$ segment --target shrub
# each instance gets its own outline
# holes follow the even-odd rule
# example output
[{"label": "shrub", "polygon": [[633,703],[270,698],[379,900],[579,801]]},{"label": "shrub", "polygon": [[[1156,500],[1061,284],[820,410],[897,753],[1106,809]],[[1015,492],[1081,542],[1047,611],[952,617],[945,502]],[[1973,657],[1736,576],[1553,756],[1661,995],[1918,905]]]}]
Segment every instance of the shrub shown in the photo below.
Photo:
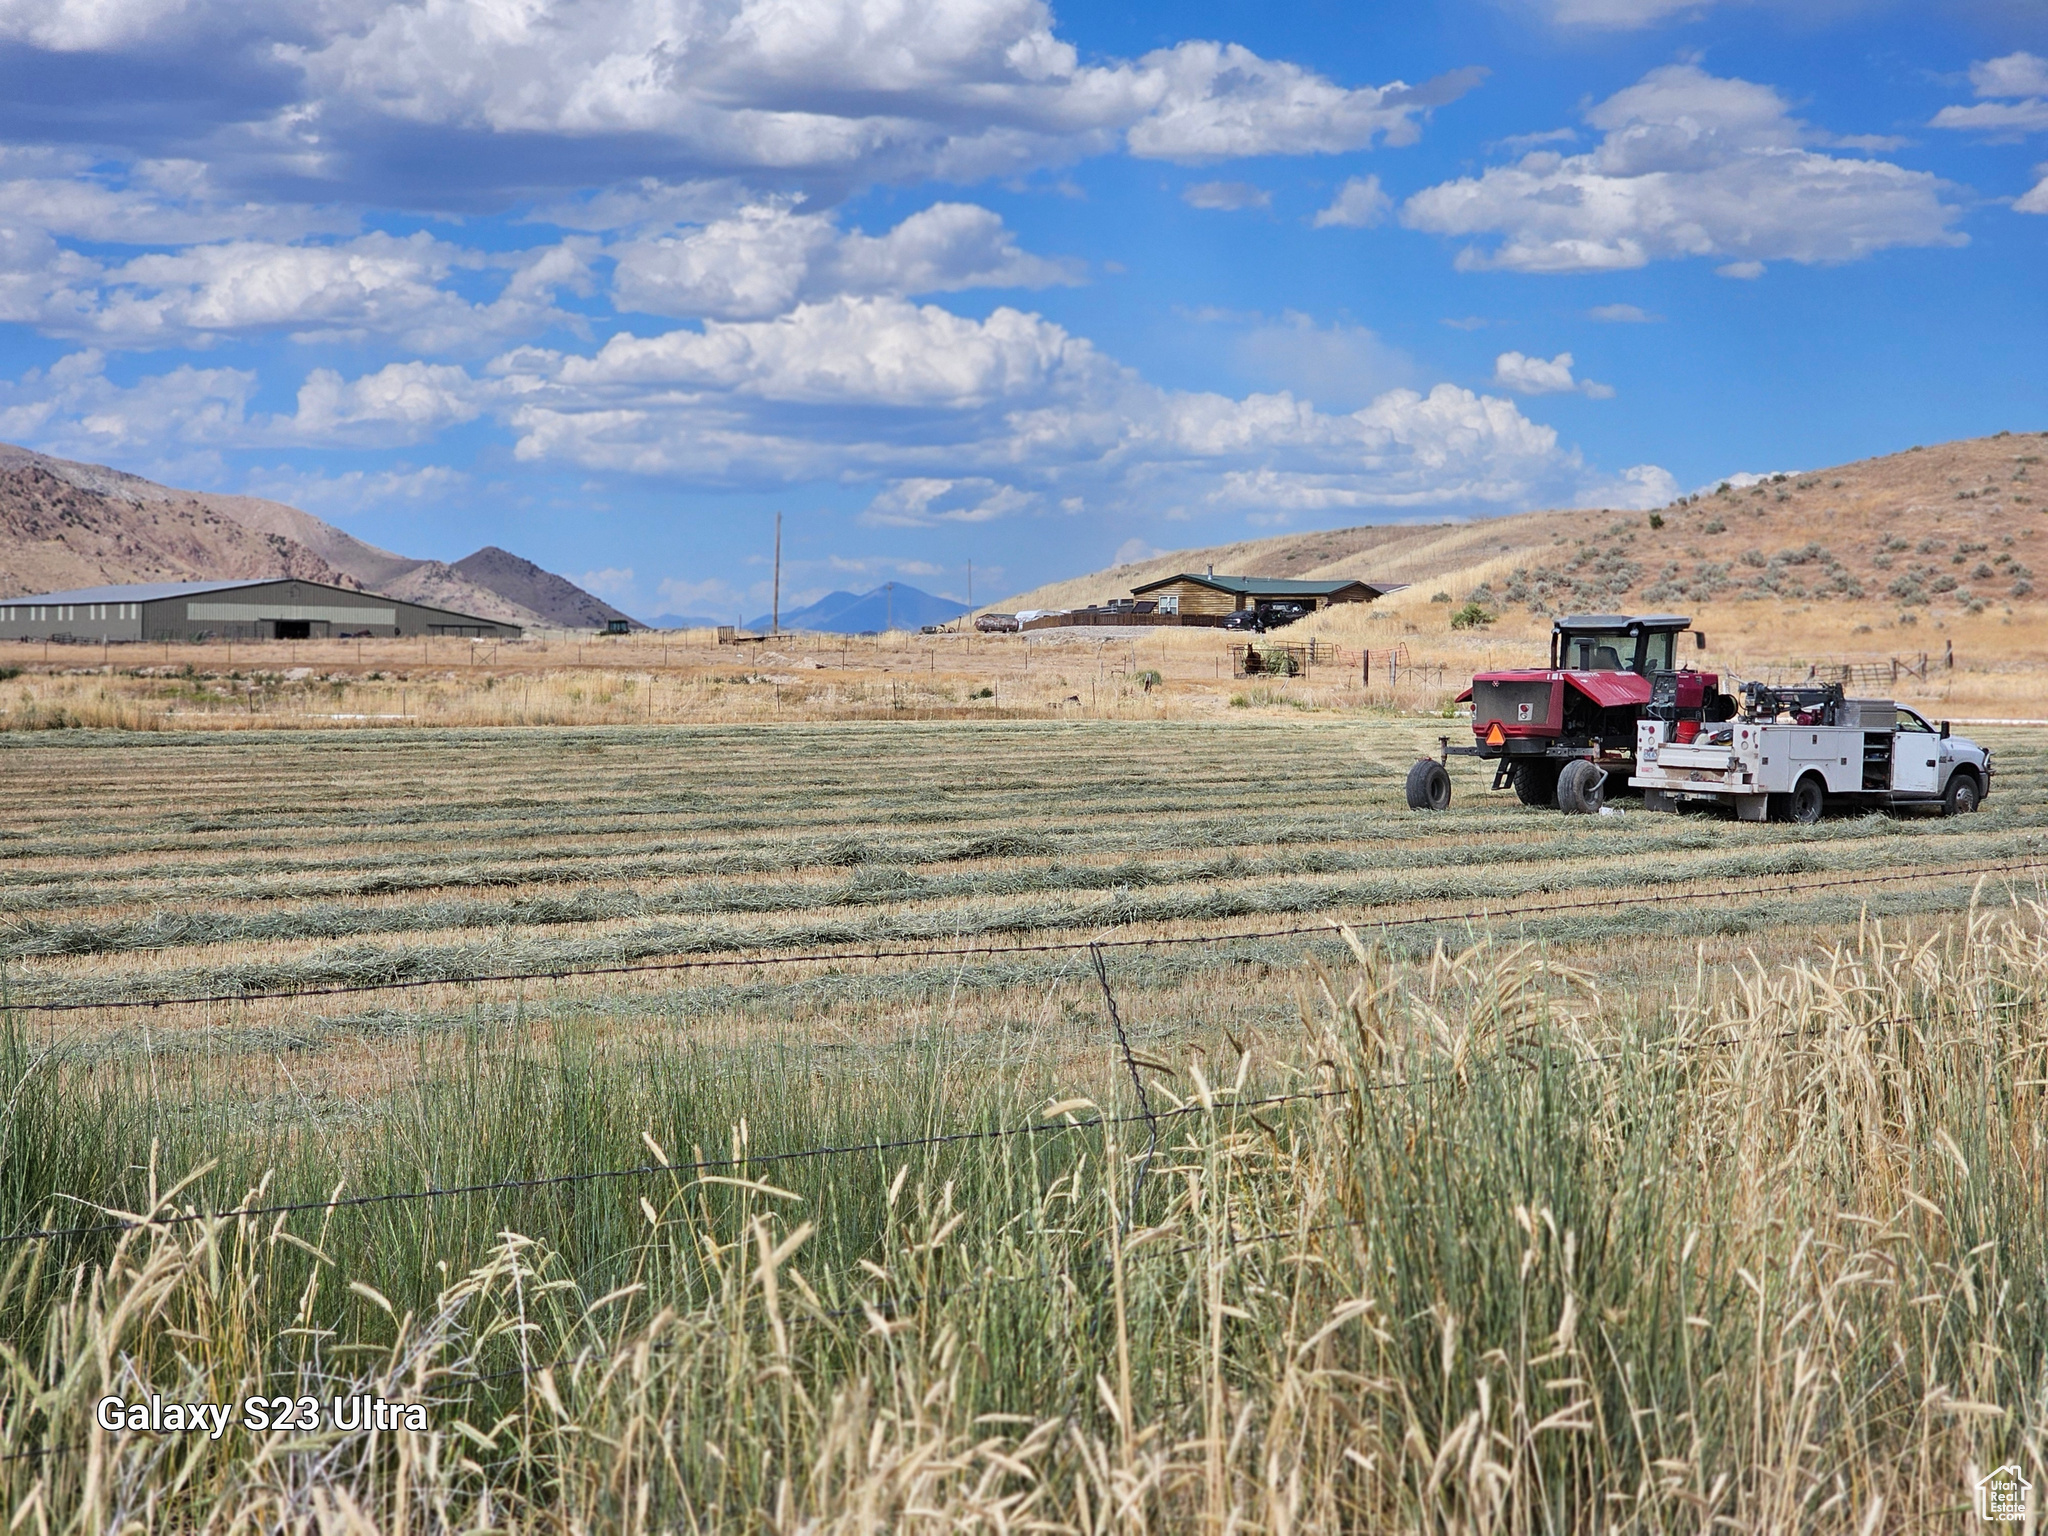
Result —
[{"label": "shrub", "polygon": [[1708,534],[1718,534],[1726,531],[1726,524],[1721,520],[1717,518],[1708,520],[1703,526],[1703,531]]},{"label": "shrub", "polygon": [[1432,595],[1430,600],[1432,604],[1442,603],[1447,604],[1453,601],[1450,593],[1440,591]]},{"label": "shrub", "polygon": [[1161,672],[1155,669],[1148,669],[1138,673],[1136,679],[1144,690],[1150,693],[1155,687],[1163,687],[1163,676]]},{"label": "shrub", "polygon": [[1469,601],[1450,618],[1451,627],[1455,629],[1464,629],[1489,626],[1494,622],[1497,616],[1477,601]]},{"label": "shrub", "polygon": [[1649,526],[1654,530],[1662,529],[1665,525],[1663,517],[1655,512],[1649,515]]},{"label": "shrub", "polygon": [[1766,558],[1759,549],[1753,548],[1744,551],[1740,558],[1743,564],[1755,568],[1761,569],[1768,563]]}]

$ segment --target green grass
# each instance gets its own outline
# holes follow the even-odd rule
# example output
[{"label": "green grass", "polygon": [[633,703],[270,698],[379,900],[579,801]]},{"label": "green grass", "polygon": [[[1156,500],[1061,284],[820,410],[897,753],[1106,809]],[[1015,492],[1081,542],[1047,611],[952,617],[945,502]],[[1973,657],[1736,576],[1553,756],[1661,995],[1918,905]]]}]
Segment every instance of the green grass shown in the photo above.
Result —
[{"label": "green grass", "polygon": [[[101,1236],[16,1249],[0,1286],[12,1362],[0,1388],[0,1452],[85,1442],[98,1394],[380,1391],[433,1403],[429,1437],[231,1439],[196,1454],[179,1485],[147,1436],[105,1442],[105,1456],[0,1461],[8,1496],[90,1524],[148,1488],[176,1521],[303,1518],[326,1487],[390,1512],[387,1528],[755,1527],[761,1512],[874,1527],[951,1524],[993,1506],[1088,1527],[1107,1497],[1157,1529],[1236,1519],[1308,1529],[1631,1530],[1955,1530],[1966,1469],[2014,1456],[2035,1473],[2048,1417],[2044,958],[2031,932],[1981,918],[1973,936],[1908,947],[1878,934],[1830,963],[1667,998],[1604,999],[1527,951],[1343,966],[1292,1040],[1241,1064],[1227,1046],[1147,1070],[1157,1108],[1223,1089],[1214,1109],[1168,1120],[1141,1177],[1142,1123],[774,1163],[775,1152],[1021,1126],[1050,1087],[1134,1111],[1100,1016],[1079,1022],[1098,1049],[1052,1083],[1041,1038],[994,1062],[940,1032],[892,1049],[832,1053],[806,1044],[460,1045],[357,1126],[252,1121],[175,1063],[107,1063],[61,1084],[13,1041],[1,1170],[12,1215],[46,1212],[57,1190],[147,1210],[151,1178],[216,1161],[167,1208],[250,1188],[263,1203],[634,1166],[651,1155],[751,1158],[751,1165]],[[1231,1110],[1231,1086],[1334,1092],[1320,1103]]]}]

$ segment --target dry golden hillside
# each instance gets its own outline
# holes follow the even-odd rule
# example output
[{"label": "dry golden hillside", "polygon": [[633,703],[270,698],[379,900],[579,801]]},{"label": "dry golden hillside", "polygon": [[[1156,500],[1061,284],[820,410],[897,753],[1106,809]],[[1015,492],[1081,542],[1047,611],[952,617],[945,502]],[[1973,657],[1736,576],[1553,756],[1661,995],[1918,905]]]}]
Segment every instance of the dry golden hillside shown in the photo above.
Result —
[{"label": "dry golden hillside", "polygon": [[1068,607],[1129,595],[1133,584],[1209,565],[1232,574],[1406,581],[1419,589],[1387,601],[1403,612],[1441,595],[1460,604],[1472,596],[1499,609],[1537,613],[1606,608],[1648,609],[1771,598],[1809,604],[1857,604],[1867,612],[1910,613],[2038,602],[2032,568],[2042,560],[2048,434],[2004,434],[1954,442],[1682,499],[1658,512],[1552,511],[1457,523],[1366,526],[1296,534],[1172,554],[1051,584],[992,605],[997,610]]}]

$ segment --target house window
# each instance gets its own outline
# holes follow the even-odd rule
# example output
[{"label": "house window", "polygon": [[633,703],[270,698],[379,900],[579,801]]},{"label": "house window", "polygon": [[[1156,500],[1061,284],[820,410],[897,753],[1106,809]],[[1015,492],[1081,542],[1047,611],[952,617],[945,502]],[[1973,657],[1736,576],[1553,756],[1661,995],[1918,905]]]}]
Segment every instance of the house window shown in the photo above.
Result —
[{"label": "house window", "polygon": [[1158,600],[1158,612],[1162,614],[1178,614],[1180,610],[1180,598],[1178,594],[1162,594]]}]

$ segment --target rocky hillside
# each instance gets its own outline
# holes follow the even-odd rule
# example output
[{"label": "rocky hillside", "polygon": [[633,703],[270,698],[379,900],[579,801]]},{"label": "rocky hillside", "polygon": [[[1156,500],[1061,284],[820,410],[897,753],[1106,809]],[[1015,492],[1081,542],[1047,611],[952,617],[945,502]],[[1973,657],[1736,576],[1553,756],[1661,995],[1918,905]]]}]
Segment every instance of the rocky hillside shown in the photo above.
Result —
[{"label": "rocky hillside", "polygon": [[197,498],[169,496],[142,505],[80,487],[34,462],[0,462],[0,596],[150,581],[290,576],[358,588],[363,583],[287,537],[247,528]]},{"label": "rocky hillside", "polygon": [[254,497],[176,490],[106,466],[78,463],[0,443],[0,597],[140,581],[224,579],[286,575],[323,581],[525,626],[588,629],[625,615],[565,579],[492,545],[454,564],[405,556],[373,546],[295,507]]},{"label": "rocky hillside", "polygon": [[485,588],[546,618],[548,623],[571,629],[602,628],[612,620],[629,619],[624,613],[562,577],[497,546],[487,546],[451,566],[454,577]]},{"label": "rocky hillside", "polygon": [[1404,607],[1439,597],[1542,612],[1671,606],[1767,597],[1822,603],[1858,602],[1900,610],[2037,603],[2036,565],[2048,572],[2048,434],[2029,433],[1951,442],[1827,469],[1773,475],[1752,484],[1743,476],[1653,512],[1553,511],[1453,524],[1361,526],[1183,551],[1042,587],[990,607],[1063,607],[1128,595],[1133,584],[1213,564],[1218,571],[1309,578],[1358,578],[1412,582],[1417,590],[1390,600]]}]

